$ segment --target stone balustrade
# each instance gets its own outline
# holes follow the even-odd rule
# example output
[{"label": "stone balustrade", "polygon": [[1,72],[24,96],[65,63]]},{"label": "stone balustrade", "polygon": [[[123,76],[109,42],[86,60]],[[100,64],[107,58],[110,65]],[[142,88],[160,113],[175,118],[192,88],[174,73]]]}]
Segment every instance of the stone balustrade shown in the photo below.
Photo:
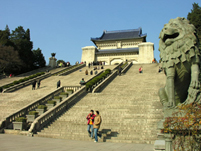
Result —
[{"label": "stone balustrade", "polygon": [[38,131],[39,131],[47,125],[54,120],[60,115],[68,109],[71,105],[76,103],[80,99],[87,94],[85,86],[84,86],[78,90],[74,93],[58,104],[40,116],[36,118],[32,124],[31,125],[30,129],[28,130],[29,136]]},{"label": "stone balustrade", "polygon": [[[65,72],[58,75],[58,76],[62,76],[67,75],[73,72],[86,66],[86,64],[80,64],[82,65],[78,65],[78,66],[74,68],[72,66],[72,69],[70,69]],[[61,72],[61,71],[60,70],[60,72]]]},{"label": "stone balustrade", "polygon": [[[4,92],[1,93],[12,92],[13,92],[24,87],[32,84],[35,79],[36,81],[40,79],[41,80],[42,80],[51,76],[54,74],[58,74],[58,73],[63,71],[67,69],[68,69],[68,68],[64,68],[63,70],[58,71],[54,73],[47,73],[43,75],[37,77],[24,82],[18,84],[10,87],[2,91]],[[80,65],[77,67],[73,68],[73,65],[71,68],[70,66],[69,70],[61,74],[58,75],[62,75],[64,74],[66,75],[71,73],[87,65],[83,64],[81,65]],[[72,68],[74,69],[71,69]]]},{"label": "stone balustrade", "polygon": [[27,114],[28,114],[28,112],[35,109],[35,107],[36,109],[38,105],[43,104],[47,101],[53,98],[58,95],[62,92],[64,91],[64,87],[60,87],[62,88],[57,88],[59,89],[55,90],[49,94],[44,97],[41,98],[32,103],[29,104],[24,107],[16,112],[6,117],[4,121],[1,121],[0,125],[0,129],[3,128],[7,128],[17,117],[24,116]]},{"label": "stone balustrade", "polygon": [[[105,79],[100,83],[93,89],[92,93],[97,93],[98,92],[106,86],[117,76],[118,72],[118,70],[114,70],[112,74],[111,74]],[[122,73],[124,73],[132,66],[132,62],[131,62],[127,64],[122,71]],[[122,65],[121,63],[120,65]]]},{"label": "stone balustrade", "polygon": [[27,81],[17,84],[6,89],[4,89],[2,93],[11,92],[13,92],[24,87],[32,84],[34,80],[38,81],[36,80],[42,80],[51,76],[51,73],[46,73],[42,75],[32,79],[30,79]]},{"label": "stone balustrade", "polygon": [[66,92],[68,90],[73,90],[73,92],[75,92],[81,88],[81,86],[63,86],[64,92]]}]

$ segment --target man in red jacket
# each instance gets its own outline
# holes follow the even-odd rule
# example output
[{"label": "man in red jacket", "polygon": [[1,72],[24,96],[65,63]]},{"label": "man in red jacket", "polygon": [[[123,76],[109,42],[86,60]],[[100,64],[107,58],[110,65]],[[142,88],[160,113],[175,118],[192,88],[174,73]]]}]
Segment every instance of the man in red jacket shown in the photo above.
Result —
[{"label": "man in red jacket", "polygon": [[[86,118],[88,121],[87,126],[88,124],[87,130],[88,132],[90,137],[93,138],[93,127],[95,115],[93,110],[92,109]],[[91,128],[91,133],[90,131]]]}]

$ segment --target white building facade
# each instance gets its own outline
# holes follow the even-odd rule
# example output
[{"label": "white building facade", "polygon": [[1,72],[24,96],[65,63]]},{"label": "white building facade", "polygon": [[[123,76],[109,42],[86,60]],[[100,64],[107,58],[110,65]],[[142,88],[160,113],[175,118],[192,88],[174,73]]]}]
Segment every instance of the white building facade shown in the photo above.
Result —
[{"label": "white building facade", "polygon": [[111,65],[118,64],[127,60],[128,61],[135,63],[152,63],[152,62],[154,58],[154,44],[150,42],[146,42],[146,34],[142,34],[142,30],[143,29],[140,28],[131,30],[111,31],[104,31],[101,37],[97,38],[91,38],[91,41],[96,45],[94,46],[87,46],[82,48],[82,57],[81,62],[86,62],[86,64],[93,62],[105,62],[105,65]]}]

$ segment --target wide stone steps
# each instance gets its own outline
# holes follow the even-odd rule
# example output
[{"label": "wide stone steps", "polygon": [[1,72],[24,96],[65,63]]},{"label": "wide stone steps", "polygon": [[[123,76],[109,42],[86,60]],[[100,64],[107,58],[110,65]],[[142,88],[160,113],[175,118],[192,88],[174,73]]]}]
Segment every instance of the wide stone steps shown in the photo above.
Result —
[{"label": "wide stone steps", "polygon": [[[165,86],[165,78],[164,74],[158,74],[158,70],[159,66],[156,64],[149,64],[147,65],[133,65],[127,72],[121,76],[117,76],[102,92],[93,94],[88,94],[78,102],[70,109],[49,126],[40,132],[37,136],[42,136],[69,139],[84,140],[88,140],[87,123],[86,117],[91,109],[99,111],[102,118],[102,122],[99,131],[107,132],[104,136],[103,140],[107,142],[115,142],[138,143],[148,143],[153,144],[157,136],[158,131],[157,128],[157,123],[163,116],[162,110],[162,106],[159,101],[158,92],[159,88]],[[140,66],[143,66],[144,73],[139,75],[138,70]]]},{"label": "wide stone steps", "polygon": [[[85,80],[86,81],[94,76],[95,75],[85,75],[85,70],[88,70],[88,67],[83,67],[82,69],[74,72],[68,75],[64,76],[52,76],[41,81],[41,84],[40,89],[32,90],[32,86],[30,85],[26,87],[20,89],[12,93],[0,93],[0,121],[3,121],[9,115],[15,112],[16,112],[23,107],[31,103],[36,101],[38,99],[43,97],[47,95],[53,91],[57,89],[56,84],[59,79],[61,82],[61,86],[80,86],[79,82],[83,77]],[[103,66],[106,68],[103,70],[110,68],[108,69],[112,69],[116,66]],[[55,72],[61,70],[61,68],[58,68],[53,70],[50,72]],[[3,82],[4,80],[3,78],[0,82]],[[97,71],[99,72],[102,71],[101,69]]]}]

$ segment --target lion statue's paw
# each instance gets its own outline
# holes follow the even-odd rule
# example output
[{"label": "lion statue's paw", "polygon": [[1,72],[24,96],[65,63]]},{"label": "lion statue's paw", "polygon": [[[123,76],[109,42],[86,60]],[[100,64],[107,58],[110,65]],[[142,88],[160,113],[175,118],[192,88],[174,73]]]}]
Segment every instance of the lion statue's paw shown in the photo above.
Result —
[{"label": "lion statue's paw", "polygon": [[196,80],[192,80],[194,81],[191,81],[190,87],[194,89],[200,89],[200,82]]}]

